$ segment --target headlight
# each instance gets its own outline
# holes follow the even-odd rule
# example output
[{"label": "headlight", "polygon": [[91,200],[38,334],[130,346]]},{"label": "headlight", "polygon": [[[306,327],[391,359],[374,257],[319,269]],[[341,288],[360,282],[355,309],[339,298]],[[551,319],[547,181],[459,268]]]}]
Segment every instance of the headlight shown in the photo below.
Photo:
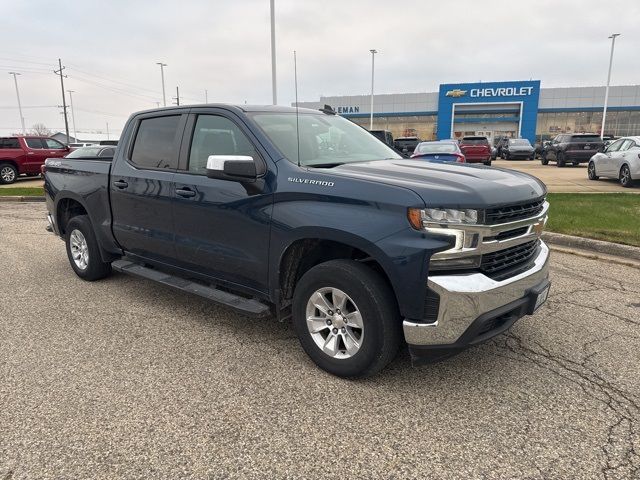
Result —
[{"label": "headlight", "polygon": [[429,225],[440,224],[477,224],[479,216],[478,210],[472,209],[458,209],[438,208],[416,209],[411,207],[408,211],[408,220],[414,229],[421,230]]}]

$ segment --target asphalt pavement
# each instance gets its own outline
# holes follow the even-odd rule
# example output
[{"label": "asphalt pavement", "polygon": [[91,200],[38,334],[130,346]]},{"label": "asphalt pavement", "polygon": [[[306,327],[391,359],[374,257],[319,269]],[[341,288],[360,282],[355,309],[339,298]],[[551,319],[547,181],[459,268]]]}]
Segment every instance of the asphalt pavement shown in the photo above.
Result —
[{"label": "asphalt pavement", "polygon": [[0,479],[105,479],[134,478],[172,479],[265,478],[604,479],[640,479],[640,270],[565,254],[552,255],[552,291],[547,303],[535,316],[522,319],[506,334],[442,363],[413,368],[405,351],[378,376],[360,381],[345,381],[320,371],[304,354],[289,323],[246,318],[202,299],[119,273],[99,282],[87,283],[76,277],[68,265],[63,243],[45,230],[44,204],[0,204]]}]

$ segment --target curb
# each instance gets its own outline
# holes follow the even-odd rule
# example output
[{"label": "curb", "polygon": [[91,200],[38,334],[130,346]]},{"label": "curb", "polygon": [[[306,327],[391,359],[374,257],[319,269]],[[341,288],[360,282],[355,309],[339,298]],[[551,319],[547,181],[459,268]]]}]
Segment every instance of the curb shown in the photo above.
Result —
[{"label": "curb", "polygon": [[549,244],[575,249],[585,250],[611,256],[620,257],[626,260],[631,260],[640,261],[640,248],[621,244],[568,235],[550,232],[543,232],[542,239]]},{"label": "curb", "polygon": [[5,202],[44,202],[46,197],[42,196],[0,196],[0,203]]}]

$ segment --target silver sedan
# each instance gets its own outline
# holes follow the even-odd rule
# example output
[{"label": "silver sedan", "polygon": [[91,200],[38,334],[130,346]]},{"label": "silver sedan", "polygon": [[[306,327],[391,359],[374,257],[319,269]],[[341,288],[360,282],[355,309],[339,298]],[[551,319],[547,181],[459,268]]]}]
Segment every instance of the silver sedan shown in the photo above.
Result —
[{"label": "silver sedan", "polygon": [[599,152],[592,156],[588,165],[588,179],[597,181],[600,177],[617,178],[623,187],[631,187],[635,180],[640,180],[640,136],[633,136],[629,137],[623,137],[610,144],[603,152]]}]

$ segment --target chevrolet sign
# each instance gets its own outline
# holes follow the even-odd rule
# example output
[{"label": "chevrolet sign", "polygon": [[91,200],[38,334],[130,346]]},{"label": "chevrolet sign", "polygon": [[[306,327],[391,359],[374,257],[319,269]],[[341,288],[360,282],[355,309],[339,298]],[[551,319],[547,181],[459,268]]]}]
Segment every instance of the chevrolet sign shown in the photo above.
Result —
[{"label": "chevrolet sign", "polygon": [[520,96],[527,96],[531,95],[533,91],[533,87],[501,87],[499,88],[477,88],[471,89],[470,94],[471,97],[497,97]]},{"label": "chevrolet sign", "polygon": [[445,96],[449,97],[458,98],[466,95],[467,91],[468,90],[455,89],[454,90],[450,90],[446,92]]}]

